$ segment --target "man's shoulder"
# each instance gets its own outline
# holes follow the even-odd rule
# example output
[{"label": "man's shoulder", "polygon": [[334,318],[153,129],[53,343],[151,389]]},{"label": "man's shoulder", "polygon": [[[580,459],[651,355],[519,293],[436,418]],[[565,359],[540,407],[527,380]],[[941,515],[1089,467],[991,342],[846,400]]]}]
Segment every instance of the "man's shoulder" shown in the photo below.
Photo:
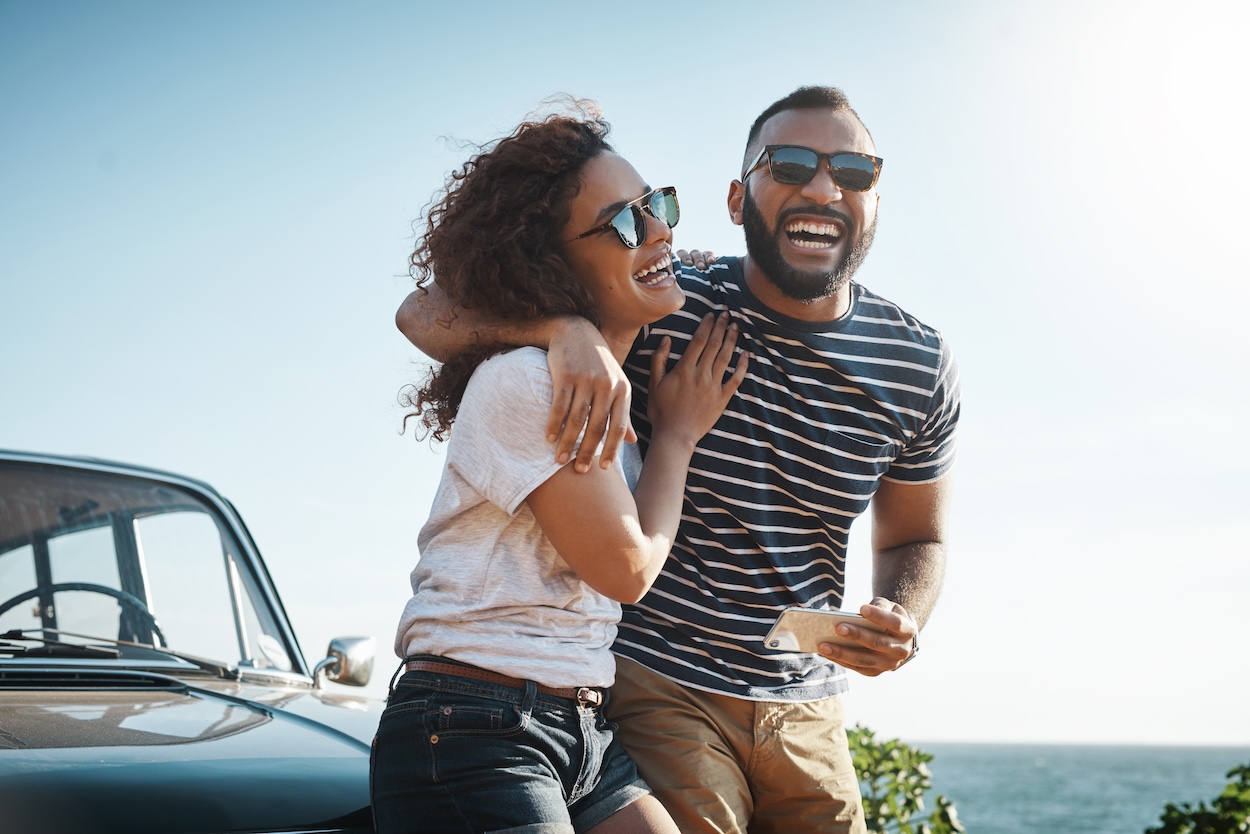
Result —
[{"label": "man's shoulder", "polygon": [[854,286],[856,294],[855,318],[861,322],[874,326],[888,328],[901,335],[907,335],[911,338],[935,347],[942,345],[945,341],[940,330],[928,324],[909,312],[900,305],[872,291],[856,282]]},{"label": "man's shoulder", "polygon": [[683,265],[678,275],[678,281],[687,297],[687,307],[692,302],[701,302],[708,306],[722,309],[726,306],[739,307],[747,300],[744,291],[745,284],[740,257],[723,257],[703,270],[690,266]]},{"label": "man's shoulder", "polygon": [[684,264],[680,264],[679,282],[699,285],[720,284],[740,285],[743,281],[742,258],[735,256],[722,256],[714,263],[710,264],[703,270]]}]

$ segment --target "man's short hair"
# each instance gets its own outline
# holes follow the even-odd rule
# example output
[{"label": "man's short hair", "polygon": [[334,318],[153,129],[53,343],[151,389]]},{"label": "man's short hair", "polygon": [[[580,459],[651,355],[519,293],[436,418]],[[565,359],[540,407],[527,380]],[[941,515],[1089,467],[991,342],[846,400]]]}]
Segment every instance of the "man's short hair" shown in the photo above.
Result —
[{"label": "man's short hair", "polygon": [[[744,154],[744,166],[749,163],[758,150],[755,146],[765,123],[779,113],[790,110],[817,109],[846,112],[852,115],[863,125],[863,121],[851,106],[847,97],[839,88],[827,86],[803,86],[773,103],[761,113],[750,128]],[[865,124],[864,129],[869,132]]]}]

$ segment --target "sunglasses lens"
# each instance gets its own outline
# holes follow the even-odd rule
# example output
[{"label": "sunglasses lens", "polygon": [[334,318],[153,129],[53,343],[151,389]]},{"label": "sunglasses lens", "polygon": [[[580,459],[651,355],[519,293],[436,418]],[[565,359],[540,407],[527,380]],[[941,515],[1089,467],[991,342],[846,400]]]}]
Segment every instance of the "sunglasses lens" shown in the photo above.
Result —
[{"label": "sunglasses lens", "polygon": [[[820,157],[815,151],[806,148],[792,147],[782,147],[771,151],[770,172],[776,182],[784,184],[804,184],[812,180],[818,169]],[[840,188],[853,191],[865,191],[872,187],[878,172],[872,160],[858,154],[841,153],[831,156],[831,169],[834,180]]]},{"label": "sunglasses lens", "polygon": [[855,154],[836,154],[831,159],[833,178],[840,188],[855,191],[865,191],[872,187],[876,176],[876,169],[872,160]]},{"label": "sunglasses lens", "polygon": [[625,246],[632,249],[639,247],[645,238],[645,221],[639,208],[635,206],[627,206],[611,218],[610,223]]},{"label": "sunglasses lens", "polygon": [[653,193],[650,202],[650,213],[671,228],[675,227],[679,219],[680,213],[674,189],[661,189]]},{"label": "sunglasses lens", "polygon": [[772,151],[770,158],[770,174],[776,182],[784,184],[801,184],[809,182],[816,173],[819,161],[817,154],[813,151],[805,148],[783,147]]}]

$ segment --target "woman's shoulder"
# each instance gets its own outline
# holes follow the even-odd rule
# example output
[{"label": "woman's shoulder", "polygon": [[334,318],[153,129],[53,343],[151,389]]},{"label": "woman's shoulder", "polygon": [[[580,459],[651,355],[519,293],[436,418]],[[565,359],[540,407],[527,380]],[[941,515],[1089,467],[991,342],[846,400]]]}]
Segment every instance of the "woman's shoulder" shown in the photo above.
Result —
[{"label": "woman's shoulder", "polygon": [[550,384],[550,374],[547,361],[547,352],[540,348],[527,346],[513,349],[493,355],[481,363],[475,371],[471,382],[486,383],[495,386],[505,386],[511,388],[536,377],[540,380],[544,379]]},{"label": "woman's shoulder", "polygon": [[547,362],[547,351],[534,347],[520,347],[493,356],[482,362],[474,372],[466,389],[462,406],[476,402],[489,402],[493,408],[515,406],[528,402],[550,406],[552,384]]}]

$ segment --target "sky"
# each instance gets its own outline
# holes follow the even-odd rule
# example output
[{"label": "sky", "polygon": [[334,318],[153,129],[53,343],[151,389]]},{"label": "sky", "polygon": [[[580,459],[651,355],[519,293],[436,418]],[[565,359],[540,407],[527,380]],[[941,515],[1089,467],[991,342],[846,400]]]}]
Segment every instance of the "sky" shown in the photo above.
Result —
[{"label": "sky", "polygon": [[[946,585],[914,661],[899,673],[852,681],[847,718],[903,740],[1250,745],[1250,511],[1248,290],[1250,158],[1244,151],[1250,10],[1239,2],[904,0],[887,4],[794,1],[778,7],[742,2],[525,3],[135,2],[0,0],[0,448],[95,456],[176,471],[211,482],[240,508],[263,552],[310,663],[338,635],[374,635],[380,647],[370,694],[381,697],[395,664],[389,650],[443,459],[439,448],[401,432],[400,388],[420,378],[424,359],[393,327],[394,310],[413,286],[406,270],[416,222],[449,171],[559,92],[598,100],[613,127],[612,142],[652,185],[676,185],[684,210],[675,243],[736,255],[744,246],[724,207],[750,124],[763,108],[803,83],[841,86],[872,132],[885,163],[877,241],[857,279],[945,333],[961,363],[964,403]],[[869,519],[852,529],[848,605],[870,598]]]}]

